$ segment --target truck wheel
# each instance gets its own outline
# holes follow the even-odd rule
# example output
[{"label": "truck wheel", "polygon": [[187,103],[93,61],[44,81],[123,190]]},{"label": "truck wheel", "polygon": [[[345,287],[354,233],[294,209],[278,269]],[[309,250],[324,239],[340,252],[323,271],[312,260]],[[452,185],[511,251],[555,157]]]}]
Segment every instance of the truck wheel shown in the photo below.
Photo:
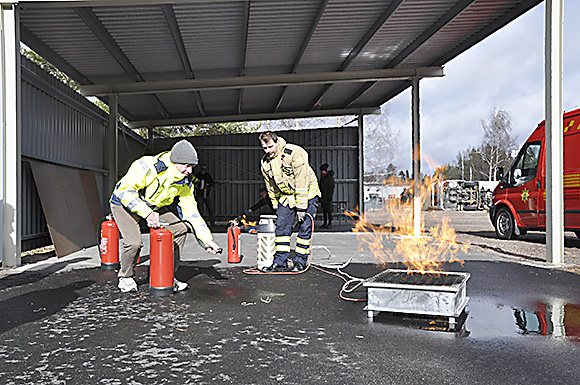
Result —
[{"label": "truck wheel", "polygon": [[512,215],[510,211],[504,207],[499,209],[496,216],[495,222],[495,226],[496,234],[498,238],[507,240],[512,239],[516,237],[514,229],[515,223]]}]

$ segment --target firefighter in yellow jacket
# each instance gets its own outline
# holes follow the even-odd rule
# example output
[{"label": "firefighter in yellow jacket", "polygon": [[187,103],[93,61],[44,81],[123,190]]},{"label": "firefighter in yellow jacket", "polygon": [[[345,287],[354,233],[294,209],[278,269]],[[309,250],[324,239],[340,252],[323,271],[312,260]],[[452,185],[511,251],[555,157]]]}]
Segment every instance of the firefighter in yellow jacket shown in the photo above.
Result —
[{"label": "firefighter in yellow jacket", "polygon": [[309,164],[307,152],[299,146],[287,143],[284,139],[269,131],[261,134],[259,138],[265,154],[261,161],[261,169],[272,205],[277,214],[275,241],[276,249],[273,264],[263,271],[270,272],[288,271],[287,262],[290,252],[290,239],[293,225],[296,219],[300,224],[293,263],[293,271],[302,271],[306,268],[310,253],[313,224],[317,210],[320,193],[316,176]]},{"label": "firefighter in yellow jacket", "polygon": [[[154,228],[160,227],[162,222],[169,224],[166,228],[172,232],[174,237],[174,270],[177,271],[182,250],[189,225],[194,231],[196,236],[210,253],[215,254],[219,252],[219,247],[214,241],[211,233],[198,210],[194,194],[194,184],[192,172],[198,161],[197,154],[192,144],[186,140],[182,140],[173,145],[172,150],[153,156],[145,156],[133,162],[127,173],[116,185],[110,200],[111,211],[123,238],[123,245],[118,287],[122,292],[137,291],[137,285],[134,279],[134,268],[141,249],[143,245],[138,222],[144,217],[148,226]],[[188,284],[174,279],[174,291],[180,291],[187,288]],[[174,203],[175,211],[168,208]]]}]

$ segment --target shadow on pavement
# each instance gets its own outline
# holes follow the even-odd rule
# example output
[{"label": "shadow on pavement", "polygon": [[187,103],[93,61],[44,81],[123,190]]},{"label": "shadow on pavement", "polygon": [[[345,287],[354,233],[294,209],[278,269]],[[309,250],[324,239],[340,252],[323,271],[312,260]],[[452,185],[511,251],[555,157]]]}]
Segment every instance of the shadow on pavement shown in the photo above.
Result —
[{"label": "shadow on pavement", "polygon": [[21,286],[36,282],[48,277],[72,264],[89,260],[91,258],[85,257],[80,257],[69,260],[51,264],[44,268],[36,270],[30,270],[19,273],[8,275],[1,279],[0,280],[0,290]]},{"label": "shadow on pavement", "polygon": [[210,278],[217,280],[225,280],[229,279],[225,277],[219,272],[218,272],[214,266],[220,263],[220,260],[216,259],[209,259],[211,260],[193,261],[195,262],[187,261],[181,261],[179,267],[176,277],[179,280],[185,282],[189,281],[191,279],[200,275],[205,275]]},{"label": "shadow on pavement", "polygon": [[0,334],[24,324],[42,319],[48,317],[57,313],[64,308],[70,303],[80,297],[79,291],[95,283],[97,281],[84,280],[53,289],[39,290],[20,295],[1,301],[0,306],[3,310],[0,314]]}]

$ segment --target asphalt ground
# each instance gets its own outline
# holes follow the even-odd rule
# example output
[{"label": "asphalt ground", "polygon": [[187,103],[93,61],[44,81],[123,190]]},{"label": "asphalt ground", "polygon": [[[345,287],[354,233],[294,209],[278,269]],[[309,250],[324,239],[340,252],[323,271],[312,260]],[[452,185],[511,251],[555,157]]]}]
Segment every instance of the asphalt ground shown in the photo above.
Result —
[{"label": "asphalt ground", "polygon": [[[580,377],[580,276],[537,259],[522,260],[474,246],[456,251],[461,263],[444,263],[444,270],[470,273],[467,288],[468,301],[460,327],[450,329],[448,320],[442,317],[379,313],[371,323],[364,309],[367,303],[339,298],[345,280],[317,269],[315,265],[335,274],[342,263],[343,277],[369,278],[387,268],[406,268],[400,263],[405,257],[397,251],[398,234],[382,233],[379,239],[390,259],[379,265],[370,246],[361,240],[374,235],[353,233],[336,225],[331,231],[314,232],[313,266],[304,273],[291,275],[249,275],[247,269],[255,265],[256,235],[242,234],[243,261],[240,265],[228,264],[224,256],[207,255],[189,236],[178,278],[189,283],[190,289],[162,299],[149,295],[147,243],[137,271],[138,293],[119,293],[115,271],[101,270],[96,247],[61,258],[48,258],[3,271],[0,280],[0,383],[5,384],[207,384],[212,383],[267,384],[271,383],[394,384],[438,383],[443,384],[577,384]],[[359,300],[367,299],[364,286],[342,296]],[[215,236],[219,245],[226,246],[226,236],[217,229]]]}]

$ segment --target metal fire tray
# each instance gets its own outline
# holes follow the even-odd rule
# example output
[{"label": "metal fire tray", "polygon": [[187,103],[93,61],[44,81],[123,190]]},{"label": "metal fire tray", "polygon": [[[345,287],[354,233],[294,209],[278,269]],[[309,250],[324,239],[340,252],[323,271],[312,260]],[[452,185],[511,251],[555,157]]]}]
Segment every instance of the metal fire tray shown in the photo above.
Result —
[{"label": "metal fire tray", "polygon": [[466,283],[470,276],[470,273],[452,272],[423,272],[406,270],[388,269],[364,281],[363,286],[367,288],[368,304],[365,308],[368,312],[368,316],[371,321],[376,312],[410,313],[411,314],[440,316],[449,317],[450,324],[454,324],[456,319],[463,311],[469,299],[466,295]]}]

